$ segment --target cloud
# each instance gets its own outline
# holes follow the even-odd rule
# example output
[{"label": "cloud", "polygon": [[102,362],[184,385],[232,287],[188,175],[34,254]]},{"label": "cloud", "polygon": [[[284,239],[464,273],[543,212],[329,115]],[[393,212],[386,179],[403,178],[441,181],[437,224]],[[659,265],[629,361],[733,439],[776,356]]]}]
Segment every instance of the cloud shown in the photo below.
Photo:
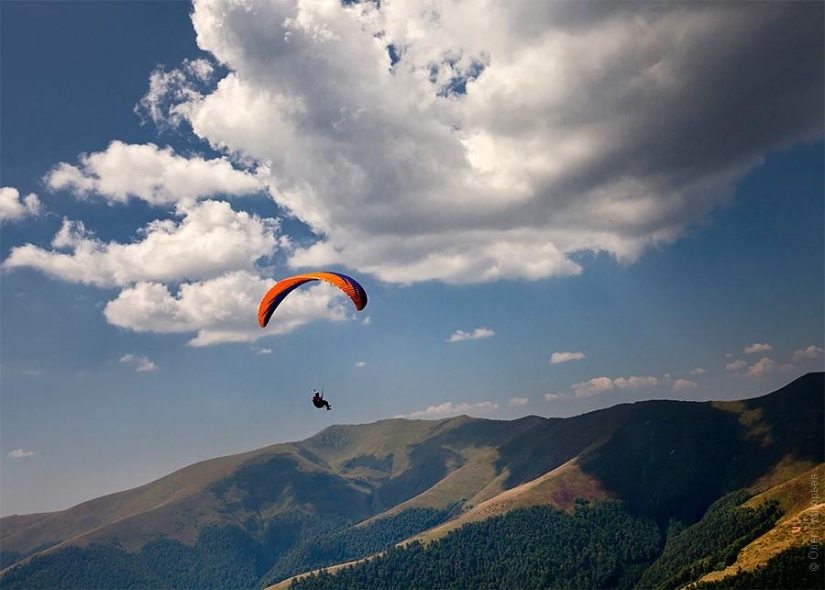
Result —
[{"label": "cloud", "polygon": [[585,382],[574,384],[572,387],[575,397],[580,398],[590,397],[599,394],[616,389],[632,389],[659,386],[660,380],[656,377],[650,376],[644,377],[632,376],[628,378],[621,377],[613,379],[606,377],[598,377]]},{"label": "cloud", "polygon": [[508,400],[509,405],[518,407],[527,405],[529,403],[529,399],[524,397],[515,397]]},{"label": "cloud", "polygon": [[134,112],[145,119],[150,119],[158,126],[163,129],[177,127],[186,119],[180,105],[199,100],[202,96],[201,92],[212,79],[215,71],[214,66],[205,58],[195,60],[184,60],[181,68],[168,71],[162,66],[157,67],[150,76],[149,89],[147,93],[134,108]]},{"label": "cloud", "polygon": [[552,364],[556,364],[561,363],[578,360],[582,360],[587,358],[585,354],[581,352],[556,352],[551,355],[550,361]]},{"label": "cloud", "polygon": [[562,398],[566,396],[564,394],[554,393],[548,393],[544,395],[544,397],[545,401],[549,401],[548,402],[557,400]]},{"label": "cloud", "polygon": [[683,392],[692,390],[698,387],[697,383],[693,381],[685,379],[676,379],[673,384],[672,389],[675,392]]},{"label": "cloud", "polygon": [[28,194],[21,201],[18,189],[11,187],[0,187],[0,222],[7,221],[16,221],[28,216],[35,216],[39,214],[42,207],[39,198],[33,193]]},{"label": "cloud", "polygon": [[272,353],[272,349],[264,347],[261,347],[256,350],[257,353],[263,355]]},{"label": "cloud", "polygon": [[578,383],[573,385],[572,388],[574,391],[575,397],[582,398],[589,397],[615,389],[615,386],[613,380],[607,377],[598,377],[585,382]]},{"label": "cloud", "polygon": [[16,459],[32,456],[35,454],[33,451],[21,449],[17,449],[10,451],[7,455],[8,457]]},{"label": "cloud", "polygon": [[705,369],[700,367],[690,371],[690,375],[695,375],[699,376],[707,374],[708,371]]},{"label": "cloud", "polygon": [[748,378],[753,378],[755,379],[778,375],[786,374],[794,370],[793,365],[779,364],[768,357],[764,357],[748,368],[747,373],[744,375]]},{"label": "cloud", "polygon": [[794,362],[800,362],[808,360],[818,360],[823,358],[823,348],[812,345],[802,349],[794,350],[792,357]]},{"label": "cloud", "polygon": [[210,279],[231,271],[253,268],[256,260],[274,253],[284,240],[277,237],[279,222],[274,219],[263,219],[245,212],[234,211],[227,202],[210,200],[179,208],[180,221],[168,220],[153,221],[140,231],[142,240],[128,243],[103,242],[88,231],[83,222],[64,219],[62,227],[52,242],[53,251],[30,244],[13,248],[2,266],[7,269],[31,267],[62,280],[105,287],[124,286],[142,281],[175,282],[190,279]]},{"label": "cloud", "polygon": [[486,401],[475,403],[464,403],[454,404],[448,401],[436,406],[429,406],[426,410],[413,412],[409,414],[396,416],[398,417],[414,419],[418,418],[429,419],[434,419],[463,414],[488,414],[497,410],[499,406],[497,403]]},{"label": "cloud", "polygon": [[[311,227],[319,241],[293,251],[292,264],[318,266],[340,263],[388,282],[403,283],[431,280],[465,283],[578,275],[583,269],[570,257],[583,250],[608,253],[622,261],[633,261],[647,248],[672,242],[729,199],[736,182],[763,161],[765,154],[800,141],[819,138],[822,132],[823,74],[820,61],[822,6],[818,3],[530,3],[494,1],[482,12],[472,3],[431,0],[426,11],[410,0],[383,3],[285,2],[250,4],[233,0],[195,0],[192,18],[199,46],[227,72],[218,80],[211,65],[186,62],[178,70],[154,72],[142,108],[151,119],[170,125],[188,124],[197,136],[255,166],[278,204]],[[82,191],[100,175],[82,162],[81,176],[69,169],[68,184]],[[150,189],[140,192],[152,199],[169,199]],[[783,42],[792,29],[795,43]]]},{"label": "cloud", "polygon": [[654,387],[660,385],[660,380],[656,377],[651,376],[643,377],[634,377],[636,376],[625,379],[621,377],[613,380],[616,387],[622,389],[648,387]]},{"label": "cloud", "polygon": [[739,371],[743,369],[747,366],[746,362],[742,360],[737,360],[726,364],[726,370],[732,372]]},{"label": "cloud", "polygon": [[773,346],[767,343],[755,343],[751,345],[744,348],[743,352],[747,354],[759,353],[766,352],[773,350]]},{"label": "cloud", "polygon": [[155,371],[157,367],[154,362],[149,359],[145,356],[141,356],[133,354],[127,354],[122,356],[119,360],[120,363],[128,364],[132,364],[136,366],[136,372],[148,372]]},{"label": "cloud", "polygon": [[171,148],[161,148],[153,144],[135,145],[113,140],[106,151],[80,155],[80,167],[62,163],[48,173],[44,180],[51,190],[67,190],[79,197],[97,195],[109,202],[125,203],[131,198],[141,199],[152,205],[166,205],[191,202],[196,200],[220,195],[239,196],[262,192],[265,186],[253,175],[235,169],[227,158],[220,158],[208,160],[199,157],[186,158],[176,155]]},{"label": "cloud", "polygon": [[252,342],[261,338],[290,332],[308,323],[321,320],[342,321],[349,317],[339,290],[327,284],[318,284],[310,288],[297,290],[284,300],[267,328],[262,330],[253,319],[261,297],[272,285],[273,280],[245,271],[236,271],[210,280],[182,284],[174,294],[166,285],[152,282],[141,282],[132,287],[123,289],[117,297],[105,306],[104,315],[112,325],[140,332],[169,333],[184,333],[197,332],[197,336],[187,343],[192,346],[204,346],[228,342]]},{"label": "cloud", "polygon": [[455,342],[487,338],[492,337],[496,333],[492,330],[484,327],[480,327],[470,332],[466,332],[461,330],[458,330],[451,335],[447,340],[447,342]]},{"label": "cloud", "polygon": [[366,366],[366,362],[362,361],[357,361],[354,366],[357,368],[362,368]]}]

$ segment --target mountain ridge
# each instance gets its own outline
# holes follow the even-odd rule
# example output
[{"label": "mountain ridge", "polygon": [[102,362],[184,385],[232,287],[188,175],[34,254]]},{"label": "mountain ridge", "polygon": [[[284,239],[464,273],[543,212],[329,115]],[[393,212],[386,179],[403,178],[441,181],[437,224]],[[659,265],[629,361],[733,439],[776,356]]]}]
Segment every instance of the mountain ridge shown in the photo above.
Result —
[{"label": "mountain ridge", "polygon": [[193,547],[211,526],[235,527],[263,543],[272,525],[285,515],[300,514],[358,527],[370,527],[404,515],[409,510],[453,511],[449,521],[409,538],[432,538],[472,520],[482,520],[518,507],[547,504],[570,510],[576,498],[622,500],[631,514],[655,520],[663,528],[673,517],[687,523],[697,520],[711,503],[727,491],[759,485],[764,490],[822,463],[822,415],[823,373],[811,373],[770,394],[729,402],[651,400],[619,405],[568,418],[525,417],[507,422],[459,416],[436,421],[393,419],[358,425],[332,425],[301,441],[277,444],[196,463],[136,488],[90,500],[61,512],[5,517],[1,521],[4,562],[26,564],[33,557],[71,546],[108,545],[135,553],[161,537]]}]

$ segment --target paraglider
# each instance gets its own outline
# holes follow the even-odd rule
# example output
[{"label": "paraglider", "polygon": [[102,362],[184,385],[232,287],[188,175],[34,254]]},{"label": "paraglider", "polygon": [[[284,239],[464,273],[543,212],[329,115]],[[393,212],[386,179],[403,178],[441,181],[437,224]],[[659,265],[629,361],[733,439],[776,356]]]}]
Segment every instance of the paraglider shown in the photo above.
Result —
[{"label": "paraglider", "polygon": [[319,409],[326,407],[327,410],[331,410],[332,408],[328,401],[323,398],[323,391],[319,393],[317,390],[313,390],[314,394],[312,400],[314,406]]},{"label": "paraglider", "polygon": [[329,283],[341,289],[352,301],[358,311],[363,310],[367,303],[367,294],[363,287],[351,277],[340,273],[330,272],[313,272],[296,275],[279,281],[264,295],[259,307],[258,316],[259,325],[263,328],[268,324],[272,315],[283,300],[287,296],[298,287],[308,282],[321,280]]},{"label": "paraglider", "polygon": [[[280,280],[265,294],[260,303],[258,313],[258,321],[261,328],[266,327],[275,311],[283,300],[295,289],[306,283],[314,281],[325,281],[341,289],[350,299],[358,311],[363,310],[367,304],[367,294],[363,287],[354,279],[344,274],[324,271],[300,274]],[[323,392],[313,391],[312,403],[317,409],[325,408],[330,411],[332,408],[328,401],[324,399]]]}]

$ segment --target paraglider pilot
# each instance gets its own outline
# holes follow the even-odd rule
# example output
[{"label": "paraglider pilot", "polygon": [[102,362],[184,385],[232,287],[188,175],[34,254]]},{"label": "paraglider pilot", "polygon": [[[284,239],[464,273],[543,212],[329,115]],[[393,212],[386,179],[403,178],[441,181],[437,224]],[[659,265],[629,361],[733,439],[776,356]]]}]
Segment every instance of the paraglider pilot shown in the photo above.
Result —
[{"label": "paraglider pilot", "polygon": [[312,394],[314,394],[312,399],[313,405],[317,408],[322,408],[326,407],[327,410],[331,410],[331,406],[328,401],[323,399],[323,394],[314,389]]}]

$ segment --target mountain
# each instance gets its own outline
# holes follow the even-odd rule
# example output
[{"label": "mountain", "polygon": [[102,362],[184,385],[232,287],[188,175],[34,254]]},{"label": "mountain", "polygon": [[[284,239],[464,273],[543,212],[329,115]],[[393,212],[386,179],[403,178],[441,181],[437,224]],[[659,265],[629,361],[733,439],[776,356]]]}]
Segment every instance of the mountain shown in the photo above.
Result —
[{"label": "mountain", "polygon": [[[800,487],[823,462],[825,378],[809,373],[770,395],[733,402],[648,401],[622,405],[566,419],[531,416],[509,422],[461,417],[435,421],[389,419],[366,425],[332,426],[307,439],[198,463],[143,486],[86,502],[65,511],[1,519],[2,587],[256,587],[324,566],[373,555],[404,541],[424,564],[429,550],[459,533],[493,527],[515,534],[508,518],[519,522],[526,510],[536,521],[534,537],[542,530],[592,531],[580,541],[590,543],[599,530],[599,547],[617,543],[641,548],[628,554],[605,555],[605,577],[587,580],[612,585],[637,583],[647,571],[663,571],[659,578],[680,574],[656,561],[670,554],[666,546],[676,528],[702,537],[709,510],[729,494],[740,491],[777,504],[776,511],[748,512],[744,496],[716,511],[738,521],[755,539],[783,521],[780,515],[802,511]],[[775,550],[761,553],[763,560],[793,545],[775,543]],[[616,537],[616,526],[639,533],[634,537]],[[568,578],[543,578],[563,585]]]}]

